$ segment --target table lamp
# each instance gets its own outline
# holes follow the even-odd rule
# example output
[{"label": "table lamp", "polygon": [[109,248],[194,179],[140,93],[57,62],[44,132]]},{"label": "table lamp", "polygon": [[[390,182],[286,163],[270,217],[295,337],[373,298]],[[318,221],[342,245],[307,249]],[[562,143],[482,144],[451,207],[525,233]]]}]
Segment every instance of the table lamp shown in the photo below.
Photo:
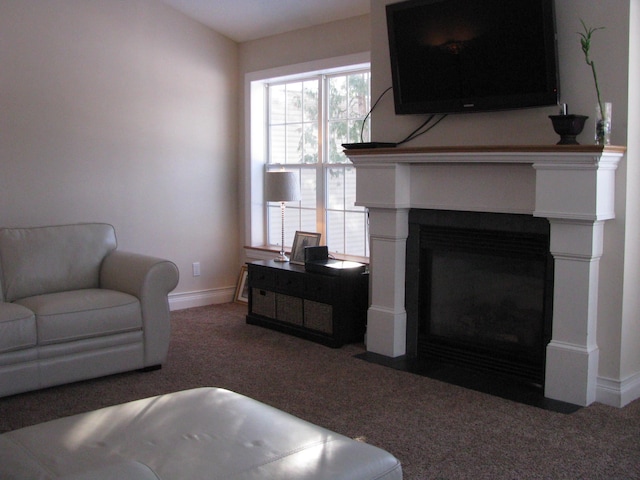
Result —
[{"label": "table lamp", "polygon": [[296,201],[300,200],[300,187],[297,172],[279,171],[271,171],[266,173],[265,200],[269,202],[280,202],[281,208],[281,221],[282,231],[281,250],[279,256],[274,260],[280,262],[286,262],[290,260],[285,254],[284,248],[285,214],[285,202],[290,201]]}]

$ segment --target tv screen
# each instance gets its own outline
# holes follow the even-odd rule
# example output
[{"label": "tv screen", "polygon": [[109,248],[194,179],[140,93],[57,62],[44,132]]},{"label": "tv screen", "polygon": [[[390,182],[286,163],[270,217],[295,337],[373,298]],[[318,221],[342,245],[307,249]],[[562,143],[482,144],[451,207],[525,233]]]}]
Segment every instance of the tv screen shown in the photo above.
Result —
[{"label": "tv screen", "polygon": [[386,6],[395,109],[397,114],[428,114],[502,110],[554,105],[558,103],[558,81],[555,21],[553,0],[410,0]]}]

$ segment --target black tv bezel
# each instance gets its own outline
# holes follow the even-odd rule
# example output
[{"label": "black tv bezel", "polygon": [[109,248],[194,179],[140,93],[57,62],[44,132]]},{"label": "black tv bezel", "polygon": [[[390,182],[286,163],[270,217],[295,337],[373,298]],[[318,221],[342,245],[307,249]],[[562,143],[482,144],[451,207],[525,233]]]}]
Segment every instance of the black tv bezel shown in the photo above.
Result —
[{"label": "black tv bezel", "polygon": [[400,84],[400,75],[396,40],[395,35],[396,28],[394,16],[395,12],[450,0],[406,0],[401,2],[386,5],[387,32],[389,45],[395,113],[400,115],[409,114],[447,114],[512,110],[540,107],[546,107],[558,104],[560,94],[555,9],[554,0],[530,0],[540,2],[543,10],[543,23],[545,58],[547,66],[547,78],[545,91],[523,94],[490,96],[474,98],[461,98],[440,100],[418,101],[411,102],[403,99]]}]

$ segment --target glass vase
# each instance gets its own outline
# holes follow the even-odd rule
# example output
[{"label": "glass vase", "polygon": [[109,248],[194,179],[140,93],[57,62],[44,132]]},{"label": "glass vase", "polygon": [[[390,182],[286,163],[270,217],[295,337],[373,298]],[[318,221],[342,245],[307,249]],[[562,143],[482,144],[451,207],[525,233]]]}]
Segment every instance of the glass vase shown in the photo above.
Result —
[{"label": "glass vase", "polygon": [[601,112],[600,104],[596,104],[595,136],[595,145],[610,145],[611,127],[611,122],[612,102],[604,102],[602,105],[604,112]]}]

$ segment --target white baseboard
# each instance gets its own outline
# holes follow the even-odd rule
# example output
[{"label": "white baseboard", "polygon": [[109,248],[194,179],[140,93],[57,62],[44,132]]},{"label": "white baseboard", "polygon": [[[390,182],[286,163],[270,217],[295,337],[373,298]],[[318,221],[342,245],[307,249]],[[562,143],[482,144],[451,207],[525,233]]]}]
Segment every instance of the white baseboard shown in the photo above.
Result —
[{"label": "white baseboard", "polygon": [[215,304],[227,303],[234,300],[235,292],[235,287],[224,287],[226,288],[213,289],[200,291],[169,294],[168,300],[171,311]]},{"label": "white baseboard", "polygon": [[610,406],[621,408],[635,400],[640,398],[640,373],[637,373],[621,381],[602,377],[598,377],[596,395],[596,401]]}]

